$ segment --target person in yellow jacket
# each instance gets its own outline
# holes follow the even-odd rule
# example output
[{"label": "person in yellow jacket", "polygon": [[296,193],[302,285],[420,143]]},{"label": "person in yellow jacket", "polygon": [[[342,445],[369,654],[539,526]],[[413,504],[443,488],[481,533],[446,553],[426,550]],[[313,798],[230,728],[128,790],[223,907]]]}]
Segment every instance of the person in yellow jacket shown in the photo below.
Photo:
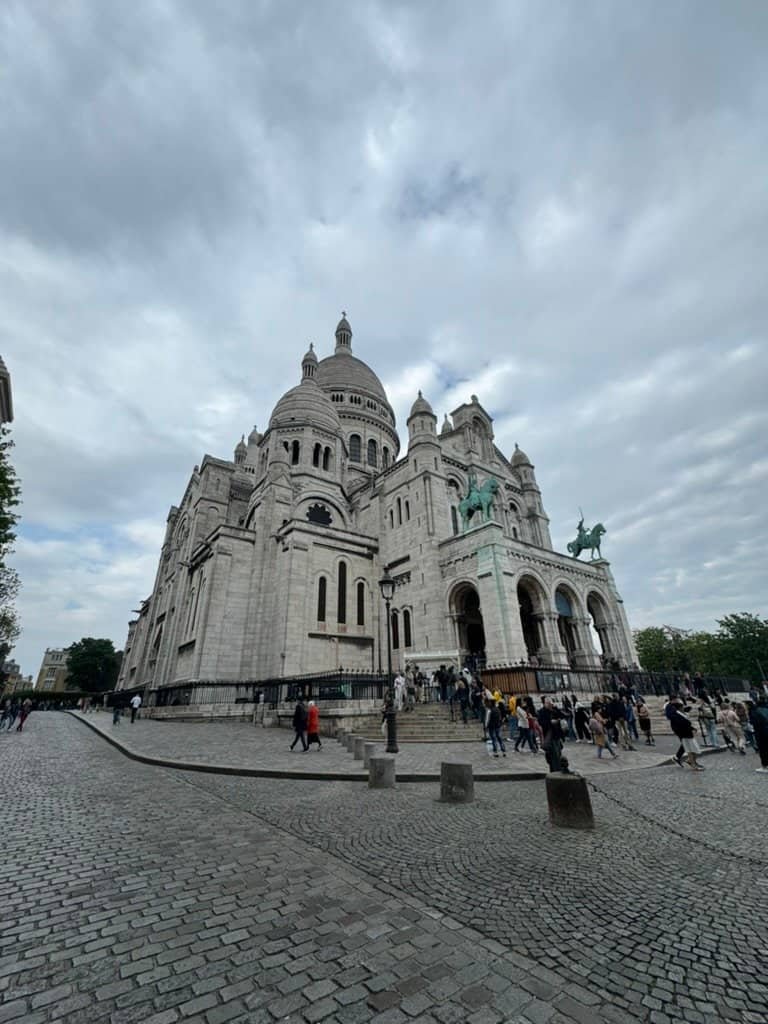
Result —
[{"label": "person in yellow jacket", "polygon": [[518,723],[516,715],[517,707],[517,699],[514,695],[508,696],[508,721],[509,737],[510,741],[516,739],[516,736],[518,728]]}]

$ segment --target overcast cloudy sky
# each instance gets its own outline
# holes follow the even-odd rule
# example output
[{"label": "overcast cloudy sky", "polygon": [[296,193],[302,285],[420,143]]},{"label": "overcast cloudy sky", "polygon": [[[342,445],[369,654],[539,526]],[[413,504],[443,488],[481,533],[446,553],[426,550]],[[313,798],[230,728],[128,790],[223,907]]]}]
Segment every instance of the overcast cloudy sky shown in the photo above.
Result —
[{"label": "overcast cloudy sky", "polygon": [[279,395],[297,381],[308,340],[328,355],[341,308],[353,323],[355,352],[374,367],[388,387],[401,426],[419,386],[441,416],[476,392],[495,419],[497,444],[509,454],[517,440],[535,463],[556,546],[563,551],[583,507],[588,525],[600,518],[609,529],[604,547],[635,627],[658,623],[710,628],[723,613],[746,610],[768,615],[765,543],[768,497],[767,318],[768,4],[761,2],[434,2],[175,0],[4,0],[0,14],[0,350],[13,376],[17,467],[25,499],[15,561],[25,583],[19,605],[25,631],[14,655],[35,674],[44,648],[104,634],[122,646],[130,613],[150,591],[168,507],[180,500],[190,471],[206,452],[226,457],[255,422],[262,430]]}]

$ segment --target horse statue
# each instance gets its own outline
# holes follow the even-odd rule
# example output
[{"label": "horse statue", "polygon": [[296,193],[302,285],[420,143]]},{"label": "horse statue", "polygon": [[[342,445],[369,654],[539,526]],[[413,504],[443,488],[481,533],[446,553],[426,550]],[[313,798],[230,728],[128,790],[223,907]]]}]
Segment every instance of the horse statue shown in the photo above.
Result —
[{"label": "horse statue", "polygon": [[459,510],[462,521],[462,528],[465,532],[470,525],[470,521],[476,512],[481,512],[483,521],[490,521],[492,517],[492,509],[493,499],[499,488],[498,481],[492,477],[488,478],[480,488],[474,475],[470,475],[468,483],[468,495],[459,502]]},{"label": "horse statue", "polygon": [[578,558],[581,552],[588,549],[590,550],[590,560],[594,560],[596,549],[598,558],[602,558],[600,548],[601,538],[607,533],[606,529],[602,523],[598,523],[590,530],[585,530],[583,526],[583,517],[577,528],[577,538],[567,544],[567,549],[573,557]]}]

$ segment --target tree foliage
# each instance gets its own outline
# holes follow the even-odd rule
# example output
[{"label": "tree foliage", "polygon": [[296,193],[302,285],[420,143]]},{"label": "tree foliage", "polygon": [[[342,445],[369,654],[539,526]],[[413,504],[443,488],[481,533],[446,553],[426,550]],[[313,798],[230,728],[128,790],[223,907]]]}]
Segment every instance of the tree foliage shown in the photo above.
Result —
[{"label": "tree foliage", "polygon": [[675,629],[667,626],[646,628],[635,632],[635,642],[641,665],[649,671],[701,672],[705,674],[740,677],[755,682],[768,678],[768,621],[747,612],[728,615],[718,621],[718,630],[713,633]]},{"label": "tree foliage", "polygon": [[68,649],[67,664],[67,688],[89,693],[94,693],[112,690],[118,677],[122,653],[115,651],[113,643],[110,639],[83,638]]},{"label": "tree foliage", "polygon": [[17,510],[20,504],[20,486],[13,466],[10,460],[10,452],[14,443],[10,438],[8,428],[3,425],[0,429],[0,666],[4,662],[19,636],[21,631],[14,602],[19,590],[20,582],[17,573],[6,565],[6,559],[15,538],[15,527],[19,518]]}]

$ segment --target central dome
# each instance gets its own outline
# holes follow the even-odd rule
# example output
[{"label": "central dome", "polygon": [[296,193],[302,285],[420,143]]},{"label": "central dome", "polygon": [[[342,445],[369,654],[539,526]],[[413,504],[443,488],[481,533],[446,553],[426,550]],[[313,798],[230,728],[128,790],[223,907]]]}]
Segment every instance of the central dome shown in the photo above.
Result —
[{"label": "central dome", "polygon": [[369,392],[388,406],[388,400],[383,386],[375,373],[366,363],[347,352],[323,358],[319,363],[316,379],[319,385],[325,390],[342,390],[357,389]]}]

